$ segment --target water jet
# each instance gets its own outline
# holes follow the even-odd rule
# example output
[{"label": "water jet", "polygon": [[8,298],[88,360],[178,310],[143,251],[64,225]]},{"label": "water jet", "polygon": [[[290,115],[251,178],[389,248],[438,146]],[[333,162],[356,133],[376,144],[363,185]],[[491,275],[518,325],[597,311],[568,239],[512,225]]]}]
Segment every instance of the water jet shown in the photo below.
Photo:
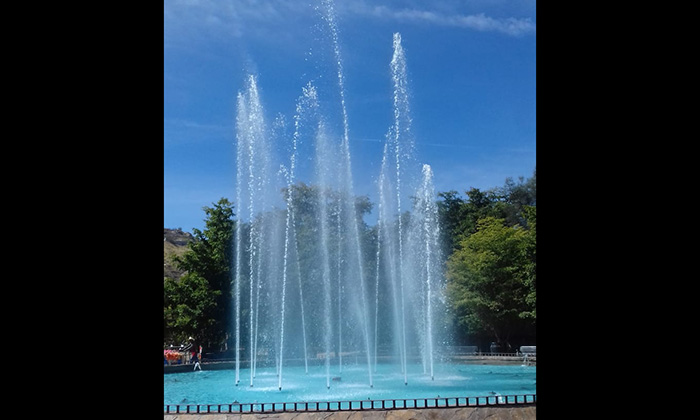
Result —
[{"label": "water jet", "polygon": [[[379,198],[376,236],[363,221],[362,198],[355,196],[350,147],[351,139],[339,34],[332,2],[324,0],[320,12],[329,29],[333,75],[338,84],[317,86],[311,80],[302,88],[295,107],[293,135],[286,135],[286,119],[278,117],[269,128],[257,75],[247,75],[245,87],[236,97],[236,193],[238,220],[234,237],[236,250],[233,287],[235,330],[235,382],[238,387],[244,352],[250,362],[250,388],[256,380],[259,354],[274,361],[278,390],[284,385],[288,359],[303,360],[307,376],[310,362],[323,364],[327,388],[331,386],[331,360],[337,358],[339,372],[360,358],[365,359],[368,384],[372,389],[380,358],[397,360],[403,383],[407,386],[410,360],[420,360],[424,374],[434,380],[435,341],[434,313],[444,312],[442,260],[438,238],[440,230],[430,165],[419,166],[413,154],[415,147],[412,133],[406,60],[400,33],[393,33],[393,53],[388,68],[392,89],[393,118],[385,138],[381,168],[377,181]],[[320,97],[335,98],[338,106],[321,105]],[[299,172],[299,161],[309,168],[306,173]],[[245,312],[247,325],[240,319]]]}]

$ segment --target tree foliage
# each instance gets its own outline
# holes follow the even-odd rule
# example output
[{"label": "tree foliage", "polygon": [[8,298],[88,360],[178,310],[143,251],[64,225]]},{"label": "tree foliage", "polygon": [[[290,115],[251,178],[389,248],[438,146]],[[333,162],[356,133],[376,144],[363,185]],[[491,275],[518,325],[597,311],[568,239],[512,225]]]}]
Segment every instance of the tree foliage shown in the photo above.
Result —
[{"label": "tree foliage", "polygon": [[[535,336],[536,314],[536,172],[528,180],[507,178],[504,186],[485,190],[474,188],[466,189],[464,197],[454,190],[438,193],[438,203],[447,282],[446,296],[450,315],[460,331],[457,335],[464,338],[471,336],[488,337],[508,348],[514,337],[525,337],[531,345]],[[234,229],[240,229],[245,238],[254,224],[268,219],[283,227],[285,210],[277,210],[257,216],[257,222],[238,223],[234,220],[233,203],[223,197],[211,207],[203,207],[206,217],[204,230],[193,229],[194,240],[185,254],[174,260],[179,269],[187,271],[179,281],[166,278],[164,284],[164,332],[166,340],[177,342],[191,336],[210,348],[221,348],[231,330],[234,300],[231,292],[235,268]],[[284,197],[291,192],[295,218],[294,253],[304,290],[321,290],[321,273],[317,265],[321,257],[317,223],[321,218],[321,207],[325,208],[330,238],[350,235],[349,226],[340,223],[340,213],[349,211],[348,207],[340,204],[354,202],[364,255],[375,256],[377,227],[369,228],[362,218],[372,210],[372,204],[366,196],[354,197],[352,202],[334,190],[323,191],[318,187],[299,183],[281,191]],[[243,246],[241,262],[241,293],[246,296],[250,292],[249,266],[249,250]],[[306,314],[308,324],[321,322],[322,312],[319,305],[309,305]],[[329,249],[331,261],[345,261],[337,256],[347,254],[347,249]],[[374,279],[373,264],[365,264],[365,279]],[[263,268],[270,270],[280,262],[264,260]],[[245,335],[249,326],[244,322],[240,327]],[[271,289],[265,297],[273,299],[275,291]],[[266,259],[272,253],[263,253]]]},{"label": "tree foliage", "polygon": [[222,197],[213,207],[203,207],[206,217],[204,230],[193,229],[194,242],[190,242],[188,251],[181,256],[172,258],[179,269],[186,271],[179,282],[166,278],[164,285],[164,330],[165,338],[177,342],[191,336],[209,348],[217,348],[225,340],[231,305],[230,283],[231,279],[231,264],[233,253],[233,236],[235,224],[234,220],[233,203]]},{"label": "tree foliage", "polygon": [[505,220],[488,216],[478,221],[476,232],[460,242],[461,248],[450,256],[447,263],[448,294],[451,298],[460,323],[475,331],[486,331],[492,334],[498,342],[508,345],[511,333],[526,326],[525,318],[531,317],[531,308],[528,302],[530,291],[527,274],[524,269],[528,264],[528,232],[518,225],[511,227],[506,226]]},{"label": "tree foliage", "polygon": [[178,281],[168,278],[164,281],[164,329],[166,339],[172,343],[182,343],[190,336],[197,337],[198,341],[206,337],[216,322],[214,315],[217,299],[222,293],[218,290],[212,290],[207,280],[195,273],[187,273]]},{"label": "tree foliage", "polygon": [[536,178],[533,172],[533,177],[527,180],[520,177],[518,183],[507,177],[504,187],[482,191],[473,187],[466,192],[467,199],[463,199],[456,191],[440,193],[439,209],[441,217],[447,256],[447,294],[451,310],[462,336],[487,336],[508,349],[512,336],[533,340],[536,319]]},{"label": "tree foliage", "polygon": [[[291,207],[294,212],[295,226],[292,230],[292,260],[298,263],[298,273],[295,265],[290,265],[288,276],[288,285],[300,284],[304,292],[306,325],[323,326],[326,315],[323,305],[318,303],[318,296],[324,289],[324,277],[323,262],[327,259],[332,290],[330,307],[334,310],[338,305],[337,283],[342,281],[344,293],[342,299],[346,303],[357,297],[358,293],[347,293],[360,288],[358,284],[345,283],[357,278],[350,271],[350,260],[356,256],[346,246],[354,232],[353,226],[346,217],[347,212],[355,212],[359,238],[365,258],[375,255],[376,232],[368,228],[362,218],[372,210],[372,204],[367,196],[348,197],[338,190],[322,188],[300,182],[291,186],[292,200]],[[310,346],[319,345],[323,342],[322,328],[307,328],[307,338]],[[370,284],[370,279],[374,279],[373,272],[374,264],[365,264],[363,268],[366,289]],[[322,249],[323,244],[320,238],[324,211],[326,222],[325,228],[328,239],[326,252]],[[291,319],[298,319],[300,309],[292,306],[285,312]],[[343,330],[346,337],[350,336],[349,331],[360,327],[357,325],[344,325]],[[285,187],[283,194],[285,198],[291,192]],[[297,293],[298,286],[291,286],[292,293]],[[291,305],[298,305],[298,299],[291,299]],[[338,277],[339,271],[349,274]],[[286,347],[292,349],[291,345]]]}]

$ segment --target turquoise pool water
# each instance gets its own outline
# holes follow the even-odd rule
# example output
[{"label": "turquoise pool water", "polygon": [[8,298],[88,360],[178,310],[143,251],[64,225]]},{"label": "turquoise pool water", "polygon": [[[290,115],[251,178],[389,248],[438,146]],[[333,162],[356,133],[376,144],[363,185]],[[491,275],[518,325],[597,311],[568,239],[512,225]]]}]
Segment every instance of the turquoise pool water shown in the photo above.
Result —
[{"label": "turquoise pool water", "polygon": [[222,404],[235,403],[332,401],[462,397],[536,394],[536,366],[508,365],[441,364],[435,365],[435,381],[431,380],[429,375],[424,374],[420,365],[408,366],[408,385],[404,385],[403,376],[396,365],[380,364],[377,372],[373,374],[374,388],[369,387],[367,368],[362,365],[345,366],[342,373],[338,373],[337,366],[331,369],[331,376],[340,376],[340,381],[331,381],[331,389],[326,389],[326,374],[324,366],[310,366],[308,375],[304,371],[304,366],[284,366],[282,391],[278,389],[278,379],[275,368],[258,368],[254,386],[250,387],[250,370],[240,369],[240,385],[235,387],[235,370],[196,371],[180,373],[164,374],[164,404]]}]

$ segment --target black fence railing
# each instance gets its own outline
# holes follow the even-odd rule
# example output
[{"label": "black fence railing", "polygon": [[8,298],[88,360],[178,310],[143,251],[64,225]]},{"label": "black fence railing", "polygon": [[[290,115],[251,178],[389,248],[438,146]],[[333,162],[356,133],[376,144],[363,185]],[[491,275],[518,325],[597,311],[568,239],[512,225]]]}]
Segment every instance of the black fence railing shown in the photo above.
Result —
[{"label": "black fence railing", "polygon": [[471,397],[456,397],[434,398],[343,401],[311,402],[299,402],[251,403],[209,404],[181,405],[164,404],[164,413],[168,414],[205,413],[263,413],[296,412],[349,411],[402,409],[415,408],[444,408],[513,405],[536,405],[536,394],[528,394],[524,395],[502,395]]}]

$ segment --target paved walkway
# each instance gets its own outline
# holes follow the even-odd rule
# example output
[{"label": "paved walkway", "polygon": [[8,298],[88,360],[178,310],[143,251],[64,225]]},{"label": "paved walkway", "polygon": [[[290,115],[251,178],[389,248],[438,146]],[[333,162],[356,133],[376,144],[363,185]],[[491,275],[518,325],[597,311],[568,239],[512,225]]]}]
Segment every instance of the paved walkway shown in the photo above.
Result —
[{"label": "paved walkway", "polygon": [[300,413],[230,414],[164,414],[164,420],[258,420],[262,419],[295,420],[358,420],[362,419],[379,420],[456,420],[460,419],[477,420],[536,420],[536,406],[526,406],[524,407],[467,407],[432,409],[416,409],[382,410],[326,412]]}]

